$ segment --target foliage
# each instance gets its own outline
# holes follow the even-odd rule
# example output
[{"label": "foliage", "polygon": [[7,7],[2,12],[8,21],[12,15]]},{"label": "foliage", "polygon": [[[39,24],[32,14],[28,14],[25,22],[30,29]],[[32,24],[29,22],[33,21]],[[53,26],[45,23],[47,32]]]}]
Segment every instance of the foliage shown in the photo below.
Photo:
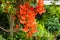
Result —
[{"label": "foliage", "polygon": [[57,16],[59,18],[60,18],[59,14],[60,16],[60,8],[59,10],[60,6],[52,5],[54,6],[45,6],[46,10],[46,13],[50,13],[49,14]]},{"label": "foliage", "polygon": [[14,40],[26,40],[26,33],[22,32],[24,31],[19,30],[18,32],[14,33]]},{"label": "foliage", "polygon": [[47,39],[51,40],[54,40],[54,35],[50,33],[47,31],[46,30],[44,24],[38,23],[38,29],[37,27],[38,32],[35,34],[33,35],[36,36],[37,36],[38,40],[49,40]]},{"label": "foliage", "polygon": [[[13,15],[13,18],[14,18],[14,25],[12,24],[13,25],[13,30],[14,32],[9,32],[9,33],[6,33],[5,31],[2,31],[1,29],[0,34],[1,34],[0,36],[0,40],[10,40],[11,38],[13,38],[13,40],[54,40],[55,39],[55,36],[59,36],[60,35],[60,23],[59,22],[60,22],[59,18],[60,19],[60,9],[59,10],[60,6],[56,6],[56,5],[46,5],[45,8],[46,9],[46,13],[44,9],[43,1],[42,4],[41,4],[41,1],[38,1],[38,3],[34,2],[34,0],[31,0],[29,1],[29,0],[27,0],[28,2],[30,2],[30,4],[29,3],[25,4],[26,1],[24,2],[24,0],[18,0],[18,1],[15,0],[8,0],[6,1],[6,0],[3,0],[1,1],[2,3],[0,4],[0,26],[5,26],[2,28],[9,29],[10,30],[9,27],[12,27],[8,24],[13,23],[11,20],[10,23],[9,23],[10,18],[9,17],[10,17],[10,15]],[[27,33],[29,34],[30,38],[27,38],[26,34],[27,35]],[[13,37],[9,37],[12,36],[12,35],[9,36],[10,33],[12,33],[13,34]],[[29,27],[27,27],[27,24],[30,24],[28,25]],[[32,35],[31,32],[35,34]],[[20,3],[24,5],[20,5]],[[23,1],[22,3],[21,1]],[[26,14],[24,14],[26,12]],[[45,13],[43,13],[44,11]],[[24,22],[26,22],[25,24]],[[36,23],[36,25],[34,23]],[[38,30],[36,31],[36,29]],[[33,36],[31,37],[31,35]],[[8,35],[8,38],[7,35]],[[18,2],[18,1],[20,1]],[[17,6],[19,6],[17,7]],[[26,10],[26,9],[28,9]],[[40,9],[42,9],[40,10]],[[33,29],[35,29],[33,30]],[[23,31],[25,31],[23,32]],[[29,31],[31,31],[29,32]],[[24,2],[24,3],[23,2]],[[27,4],[28,4],[28,5]],[[41,5],[40,4],[41,4]],[[26,5],[27,5],[27,6]],[[26,8],[27,7],[27,8]],[[29,10],[29,11],[28,10]],[[28,11],[28,12],[27,11]],[[28,16],[27,16],[28,15]],[[26,17],[25,16],[26,16]],[[12,19],[13,20],[13,19]],[[34,25],[33,25],[34,24]],[[22,29],[23,28],[23,29]],[[12,30],[12,29],[11,29]],[[32,29],[32,30],[31,29]],[[34,33],[35,32],[35,33]],[[2,34],[1,34],[2,33]],[[4,38],[3,38],[4,37]]]},{"label": "foliage", "polygon": [[7,40],[1,36],[3,35],[0,35],[0,40]]},{"label": "foliage", "polygon": [[0,14],[4,12],[4,7],[3,6],[5,5],[1,4],[0,5]]},{"label": "foliage", "polygon": [[60,29],[60,24],[58,18],[57,18],[54,16],[53,16],[49,19],[48,20],[46,23],[46,27],[44,27],[52,33],[56,31],[58,31],[59,27]]}]

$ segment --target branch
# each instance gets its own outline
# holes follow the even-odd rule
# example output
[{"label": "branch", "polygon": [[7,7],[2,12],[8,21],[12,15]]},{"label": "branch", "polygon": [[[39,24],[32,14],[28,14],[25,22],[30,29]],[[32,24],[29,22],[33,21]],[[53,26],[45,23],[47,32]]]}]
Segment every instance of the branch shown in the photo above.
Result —
[{"label": "branch", "polygon": [[6,32],[10,32],[11,31],[7,30],[0,26],[0,30],[1,29]]},{"label": "branch", "polygon": [[[10,30],[7,30],[0,26],[0,30],[1,29],[6,32],[11,32]],[[17,32],[19,30],[23,30],[21,29],[20,29],[16,30],[16,28],[13,32]]]}]

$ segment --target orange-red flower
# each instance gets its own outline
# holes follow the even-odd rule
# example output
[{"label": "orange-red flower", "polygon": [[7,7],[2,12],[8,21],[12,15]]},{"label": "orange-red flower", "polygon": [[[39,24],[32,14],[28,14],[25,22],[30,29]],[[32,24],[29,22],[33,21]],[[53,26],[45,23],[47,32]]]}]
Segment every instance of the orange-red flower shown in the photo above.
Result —
[{"label": "orange-red flower", "polygon": [[38,3],[36,7],[37,10],[35,11],[40,14],[41,14],[45,12],[44,7],[44,0],[38,0]]},{"label": "orange-red flower", "polygon": [[19,25],[17,23],[16,26],[15,25],[14,31],[18,31],[19,27]]},{"label": "orange-red flower", "polygon": [[28,32],[29,30],[27,25],[24,25],[26,26],[22,29],[24,32]]},{"label": "orange-red flower", "polygon": [[19,27],[18,23],[17,25],[16,23],[16,29],[20,28]]},{"label": "orange-red flower", "polygon": [[32,36],[32,32],[30,30],[27,34],[27,38]]},{"label": "orange-red flower", "polygon": [[26,22],[25,20],[20,19],[20,23],[23,24],[27,23]]},{"label": "orange-red flower", "polygon": [[[33,33],[38,32],[36,30],[35,17],[36,15],[34,11],[34,8],[32,7],[27,3],[23,5],[19,5],[21,6],[20,9],[20,15],[21,19],[20,17],[20,23],[24,24],[24,28],[22,29],[23,31],[29,33],[26,35],[31,36],[32,36]],[[27,5],[27,6],[26,7],[26,5]]]},{"label": "orange-red flower", "polygon": [[36,10],[34,7],[30,6],[30,4],[29,3],[25,3],[25,4],[19,6],[20,8],[19,9],[19,13],[17,15],[19,19],[20,23],[24,25],[24,28],[22,30],[25,32],[27,32],[27,37],[31,37],[32,35],[33,34],[37,32],[36,28],[36,24],[35,17],[37,14],[38,13],[41,15],[44,11],[45,13],[44,6],[44,1],[42,0],[38,0],[38,2],[36,8]]}]

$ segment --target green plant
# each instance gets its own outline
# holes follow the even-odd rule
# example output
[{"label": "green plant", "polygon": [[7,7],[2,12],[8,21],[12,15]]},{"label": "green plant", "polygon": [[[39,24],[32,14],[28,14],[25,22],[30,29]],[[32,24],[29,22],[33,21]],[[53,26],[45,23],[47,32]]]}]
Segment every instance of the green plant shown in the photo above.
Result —
[{"label": "green plant", "polygon": [[0,35],[0,40],[7,40],[1,36],[3,35]]},{"label": "green plant", "polygon": [[60,27],[59,24],[60,24],[58,18],[54,16],[50,17],[52,18],[49,18],[45,25],[45,27],[49,32],[53,33],[57,31],[58,31],[59,27]]},{"label": "green plant", "polygon": [[38,22],[38,27],[37,28],[38,32],[33,35],[37,37],[37,40],[54,40],[54,35],[48,32],[45,28],[44,23],[43,24],[39,23]]}]

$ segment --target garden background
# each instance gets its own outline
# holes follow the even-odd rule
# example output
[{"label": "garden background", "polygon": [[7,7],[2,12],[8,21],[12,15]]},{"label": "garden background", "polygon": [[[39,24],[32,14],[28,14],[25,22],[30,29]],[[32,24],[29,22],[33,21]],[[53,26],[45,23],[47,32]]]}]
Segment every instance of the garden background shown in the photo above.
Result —
[{"label": "garden background", "polygon": [[[16,14],[19,13],[17,9],[19,9],[19,5],[22,4],[22,6],[25,2],[29,2],[31,6],[35,7],[36,5],[37,0],[0,0],[0,40],[60,40],[60,5],[55,5],[55,3],[59,0],[54,0],[52,3],[51,1],[52,5],[45,5],[44,3],[44,6],[45,12],[41,14],[37,14],[35,18],[37,26],[36,28],[37,32],[35,33],[30,37],[26,38],[27,32],[22,31],[22,29],[24,25],[20,23],[19,24],[19,19]],[[43,0],[41,0],[41,1],[42,1]],[[17,25],[18,24],[20,25]],[[19,27],[18,28],[18,26],[19,26]]]}]

